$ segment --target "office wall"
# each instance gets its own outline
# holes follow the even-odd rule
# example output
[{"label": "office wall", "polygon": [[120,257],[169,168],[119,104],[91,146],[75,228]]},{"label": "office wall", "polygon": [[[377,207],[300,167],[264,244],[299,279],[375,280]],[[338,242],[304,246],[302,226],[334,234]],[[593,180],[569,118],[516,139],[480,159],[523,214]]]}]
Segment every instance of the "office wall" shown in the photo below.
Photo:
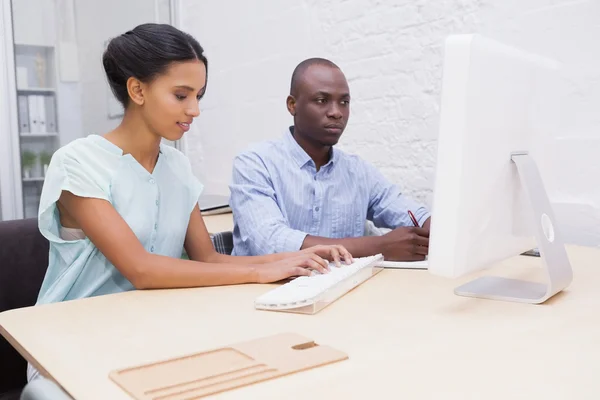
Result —
[{"label": "office wall", "polygon": [[435,163],[442,57],[442,41],[447,34],[479,32],[507,43],[558,59],[565,64],[560,126],[554,128],[540,164],[556,211],[569,242],[600,245],[600,187],[600,163],[596,162],[600,149],[600,46],[596,43],[600,33],[600,1],[536,0],[445,0],[441,1],[307,0],[296,1],[264,0],[231,3],[214,0],[197,1],[182,0],[182,27],[197,37],[206,49],[210,64],[207,95],[201,106],[203,114],[195,123],[186,140],[195,173],[206,185],[207,192],[227,193],[232,157],[255,141],[278,137],[291,120],[285,108],[290,75],[295,65],[304,58],[315,56],[330,58],[342,68],[348,78],[353,97],[350,122],[340,144],[345,150],[356,153],[376,164],[386,176],[403,187],[406,193],[430,204]]},{"label": "office wall", "polygon": [[[77,43],[77,52],[79,67],[79,83],[61,83],[59,96],[63,99],[59,107],[60,126],[70,128],[61,130],[61,146],[83,136],[93,133],[104,133],[116,127],[120,120],[119,116],[109,118],[109,103],[112,98],[103,70],[101,59],[105,44],[110,39],[142,23],[159,21],[169,23],[169,0],[73,0],[75,15],[75,35]],[[15,32],[15,43],[28,44],[55,46],[57,34],[58,3],[53,0],[13,0],[13,9]]]},{"label": "office wall", "polygon": [[[139,24],[156,21],[157,13],[161,22],[169,22],[169,12],[168,0],[105,0],[101,1],[89,0],[75,0],[78,52],[79,58],[81,87],[82,133],[78,136],[85,136],[93,133],[102,134],[115,128],[120,121],[120,116],[109,118],[109,100],[112,95],[106,80],[102,64],[102,54],[105,48],[105,43],[112,38],[123,33]],[[118,111],[118,106],[113,102],[114,106],[110,110]]]}]

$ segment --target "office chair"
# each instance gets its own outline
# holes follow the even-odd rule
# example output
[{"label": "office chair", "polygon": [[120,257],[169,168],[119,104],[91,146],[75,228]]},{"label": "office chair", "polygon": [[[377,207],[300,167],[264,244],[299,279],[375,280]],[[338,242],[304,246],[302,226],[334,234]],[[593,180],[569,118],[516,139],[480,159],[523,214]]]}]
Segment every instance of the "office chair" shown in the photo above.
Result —
[{"label": "office chair", "polygon": [[[34,305],[47,268],[48,262],[49,243],[39,232],[36,218],[29,219],[0,222],[0,312]],[[20,392],[26,383],[26,360],[0,335],[0,390],[0,400],[18,400]]]}]

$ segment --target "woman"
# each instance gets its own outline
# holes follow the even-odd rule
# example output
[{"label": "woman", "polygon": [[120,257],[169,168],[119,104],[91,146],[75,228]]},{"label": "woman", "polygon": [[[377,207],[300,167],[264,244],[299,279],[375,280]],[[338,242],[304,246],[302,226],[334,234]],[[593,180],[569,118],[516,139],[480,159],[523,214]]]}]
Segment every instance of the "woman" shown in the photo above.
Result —
[{"label": "woman", "polygon": [[[39,211],[39,229],[50,242],[49,266],[38,297],[38,304],[49,303],[138,289],[191,287],[276,281],[294,276],[310,275],[312,269],[326,274],[329,260],[351,262],[351,256],[342,246],[321,246],[297,252],[254,257],[234,257],[217,253],[212,245],[197,203],[202,187],[192,173],[188,159],[176,149],[160,144],[163,138],[172,141],[180,139],[200,112],[198,104],[206,89],[207,61],[202,48],[194,38],[169,25],[145,24],[111,40],[103,56],[103,65],[112,91],[125,108],[123,120],[117,128],[101,136],[91,135],[74,141],[58,150],[52,158],[42,192]],[[190,259],[180,259],[184,247]],[[30,368],[29,379],[36,373]]]}]

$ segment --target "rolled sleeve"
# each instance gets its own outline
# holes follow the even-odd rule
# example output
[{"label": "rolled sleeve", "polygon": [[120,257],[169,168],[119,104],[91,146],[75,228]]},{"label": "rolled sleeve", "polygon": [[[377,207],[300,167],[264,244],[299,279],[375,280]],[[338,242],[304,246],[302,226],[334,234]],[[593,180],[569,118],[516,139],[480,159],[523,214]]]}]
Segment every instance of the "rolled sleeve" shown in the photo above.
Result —
[{"label": "rolled sleeve", "polygon": [[400,188],[390,182],[373,166],[365,161],[364,165],[367,177],[367,181],[371,183],[368,217],[376,226],[392,229],[403,226],[412,226],[414,225],[408,213],[410,210],[414,215],[421,227],[430,216],[430,213],[426,207],[401,193]]}]

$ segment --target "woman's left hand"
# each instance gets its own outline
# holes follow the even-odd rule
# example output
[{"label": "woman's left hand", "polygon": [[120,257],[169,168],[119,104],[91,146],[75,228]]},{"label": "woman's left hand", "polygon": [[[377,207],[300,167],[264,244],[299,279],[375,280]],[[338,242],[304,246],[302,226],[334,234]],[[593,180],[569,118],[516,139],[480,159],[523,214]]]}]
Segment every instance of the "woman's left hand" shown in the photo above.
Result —
[{"label": "woman's left hand", "polygon": [[301,250],[302,253],[313,253],[327,260],[335,262],[337,267],[341,267],[342,263],[342,259],[348,265],[352,263],[353,261],[352,255],[349,252],[344,246],[338,245],[318,245]]}]

